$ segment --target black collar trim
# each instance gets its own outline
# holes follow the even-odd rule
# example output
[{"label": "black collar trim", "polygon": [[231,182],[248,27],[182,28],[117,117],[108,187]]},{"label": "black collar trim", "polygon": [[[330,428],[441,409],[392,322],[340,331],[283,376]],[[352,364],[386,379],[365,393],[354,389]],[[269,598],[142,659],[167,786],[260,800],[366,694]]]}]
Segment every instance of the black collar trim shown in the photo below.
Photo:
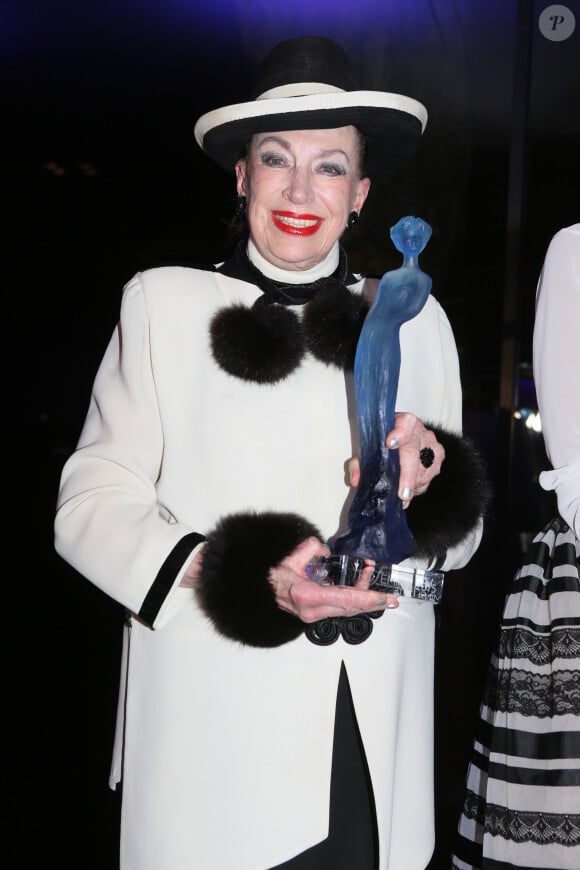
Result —
[{"label": "black collar trim", "polygon": [[216,271],[226,275],[258,286],[271,302],[284,305],[302,305],[313,299],[318,292],[336,281],[344,285],[355,284],[357,279],[349,270],[346,254],[343,249],[339,247],[339,261],[335,272],[331,275],[303,285],[283,283],[267,277],[252,263],[247,254],[247,241],[241,241],[237,245],[233,253]]}]

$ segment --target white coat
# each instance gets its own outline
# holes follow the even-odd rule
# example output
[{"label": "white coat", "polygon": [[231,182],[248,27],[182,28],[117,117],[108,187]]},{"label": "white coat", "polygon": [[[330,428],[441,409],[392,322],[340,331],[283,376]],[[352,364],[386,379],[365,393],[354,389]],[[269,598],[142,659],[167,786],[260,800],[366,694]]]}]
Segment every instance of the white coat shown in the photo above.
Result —
[{"label": "white coat", "polygon": [[[345,663],[373,785],[377,812],[381,870],[424,870],[434,847],[433,742],[434,605],[403,598],[398,609],[376,620],[369,640],[355,647],[340,640],[329,647],[316,647],[303,636],[277,648],[259,649],[224,639],[201,611],[191,590],[178,587],[189,556],[160,600],[152,628],[134,617],[127,632],[111,785],[123,779],[121,869],[132,870],[267,870],[326,838],[334,712],[340,664]],[[96,377],[91,404],[79,444],[63,471],[56,526],[56,549],[75,568],[134,615],[139,612],[157,574],[176,544],[190,532],[207,533],[224,515],[248,509],[298,512],[319,527],[327,538],[335,534],[349,490],[344,475],[345,463],[356,451],[350,378],[308,355],[293,374],[275,386],[245,382],[222,371],[209,353],[209,323],[218,308],[238,302],[251,305],[260,292],[250,284],[215,273],[183,268],[161,268],[137,274],[125,288],[120,319]],[[461,390],[455,342],[445,313],[432,296],[421,313],[401,329],[402,360],[397,408],[461,433]],[[464,566],[478,545],[481,528],[448,554],[444,570]],[[362,281],[350,289],[361,292]]]}]

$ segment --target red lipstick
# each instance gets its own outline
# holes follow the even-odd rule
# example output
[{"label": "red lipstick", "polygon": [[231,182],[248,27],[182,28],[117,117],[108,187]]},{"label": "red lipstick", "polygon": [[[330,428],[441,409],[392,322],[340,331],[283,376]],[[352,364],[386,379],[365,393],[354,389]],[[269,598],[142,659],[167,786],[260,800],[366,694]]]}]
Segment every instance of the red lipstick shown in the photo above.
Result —
[{"label": "red lipstick", "polygon": [[318,216],[310,214],[299,214],[288,211],[272,211],[272,218],[275,225],[281,231],[291,235],[300,236],[308,236],[312,235],[319,229],[322,224],[324,219]]}]

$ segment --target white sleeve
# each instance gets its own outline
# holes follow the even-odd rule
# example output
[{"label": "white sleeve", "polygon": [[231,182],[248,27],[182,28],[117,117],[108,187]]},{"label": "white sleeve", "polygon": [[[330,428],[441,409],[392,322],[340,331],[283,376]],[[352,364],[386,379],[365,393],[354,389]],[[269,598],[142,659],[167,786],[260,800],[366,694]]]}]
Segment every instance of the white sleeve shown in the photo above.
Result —
[{"label": "white sleeve", "polygon": [[155,485],[163,456],[163,436],[150,360],[149,323],[140,280],[137,275],[124,289],[119,325],[111,339],[96,376],[88,412],[77,449],[66,462],[62,473],[55,525],[55,546],[58,553],[86,578],[135,614],[142,612],[145,602],[149,601],[147,622],[159,626],[167,620],[179,603],[184,590],[177,588],[182,575],[202,539],[189,528],[175,521],[157,500]]},{"label": "white sleeve", "polygon": [[[451,431],[462,433],[463,397],[460,376],[460,368],[457,348],[452,328],[445,311],[439,305],[439,316],[442,350],[446,374],[446,380],[447,388],[445,392],[446,402],[441,424]],[[459,544],[448,549],[445,559],[441,567],[442,571],[457,570],[468,564],[480,545],[483,534],[484,524],[482,516],[476,526]]]},{"label": "white sleeve", "polygon": [[536,299],[536,314],[533,338],[533,362],[535,383],[546,451],[553,468],[540,474],[540,483],[545,490],[555,490],[560,515],[574,529],[576,536],[580,537],[580,223],[556,232],[548,247],[538,285]]},{"label": "white sleeve", "polygon": [[[401,368],[397,398],[397,410],[411,411],[424,422],[432,424],[458,436],[462,435],[462,420],[463,400],[458,352],[451,324],[445,311],[436,299],[431,296],[421,313],[411,322],[404,324],[401,329],[401,346],[404,363]],[[462,568],[468,563],[480,545],[483,532],[482,517],[461,542],[448,548],[444,563],[440,567],[445,571]]]}]

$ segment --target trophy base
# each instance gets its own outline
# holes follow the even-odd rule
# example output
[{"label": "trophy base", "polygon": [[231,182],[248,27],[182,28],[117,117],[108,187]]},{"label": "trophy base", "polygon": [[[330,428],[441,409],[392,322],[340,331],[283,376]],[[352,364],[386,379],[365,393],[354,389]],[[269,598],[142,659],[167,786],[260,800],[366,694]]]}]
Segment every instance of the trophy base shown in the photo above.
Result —
[{"label": "trophy base", "polygon": [[[370,581],[370,589],[400,596],[408,597],[435,604],[441,602],[444,580],[444,573],[377,562]],[[322,585],[354,586],[365,564],[364,558],[347,555],[331,555],[314,558],[306,567],[306,572],[311,579]]]}]

